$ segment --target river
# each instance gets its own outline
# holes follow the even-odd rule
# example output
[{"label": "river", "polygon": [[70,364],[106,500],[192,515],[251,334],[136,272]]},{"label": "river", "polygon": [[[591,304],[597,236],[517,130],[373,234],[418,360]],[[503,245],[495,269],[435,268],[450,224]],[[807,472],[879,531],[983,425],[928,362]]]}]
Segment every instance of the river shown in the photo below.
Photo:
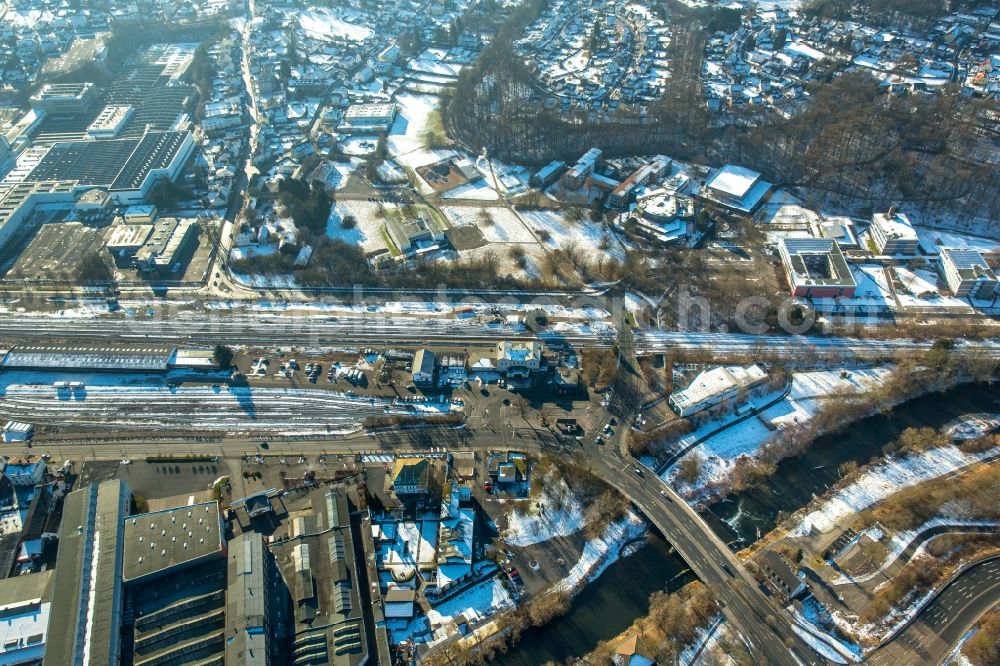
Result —
[{"label": "river", "polygon": [[[956,417],[975,412],[1000,413],[1000,387],[977,383],[927,395],[907,402],[888,413],[871,416],[854,423],[838,434],[820,437],[802,457],[783,461],[774,475],[754,488],[728,497],[712,505],[702,514],[723,539],[741,547],[749,544],[772,529],[782,515],[796,511],[839,479],[838,467],[849,460],[863,465],[878,455],[908,427],[941,427]],[[690,578],[677,575],[687,568],[659,534],[650,534],[646,545],[635,553],[612,564],[597,581],[587,586],[573,601],[569,612],[540,629],[525,631],[519,644],[506,654],[498,655],[491,663],[501,666],[537,666],[551,660],[558,663],[587,653],[601,641],[613,638],[648,611],[648,597],[654,591],[662,589],[674,590]]]},{"label": "river", "polygon": [[756,541],[758,528],[762,536],[770,531],[784,515],[795,512],[839,480],[840,476],[838,469],[842,464],[852,461],[862,465],[881,455],[886,447],[899,437],[902,431],[911,427],[940,427],[962,415],[978,412],[1000,413],[1000,387],[986,384],[967,384],[946,391],[932,393],[904,403],[887,414],[877,414],[854,423],[838,434],[819,437],[802,457],[785,460],[779,464],[777,472],[762,483],[741,493],[732,495],[710,506],[704,516],[723,539],[729,541],[741,540],[743,546]]},{"label": "river", "polygon": [[551,660],[561,664],[568,657],[583,655],[595,647],[599,641],[614,637],[631,625],[634,620],[648,612],[648,596],[659,589],[675,590],[691,580],[690,573],[678,576],[687,569],[682,559],[671,553],[668,543],[657,533],[651,532],[646,538],[646,544],[633,554],[616,561],[593,583],[585,587],[573,600],[569,613],[540,628],[533,628],[524,632],[520,642],[507,654],[500,654],[490,662],[502,666],[538,666]]}]

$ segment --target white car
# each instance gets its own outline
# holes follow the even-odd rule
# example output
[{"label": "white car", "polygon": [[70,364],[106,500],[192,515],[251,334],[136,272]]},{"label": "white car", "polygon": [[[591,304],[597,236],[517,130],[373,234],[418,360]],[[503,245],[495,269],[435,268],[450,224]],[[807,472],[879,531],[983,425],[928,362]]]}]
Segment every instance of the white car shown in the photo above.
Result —
[{"label": "white car", "polygon": [[119,463],[122,465],[129,465],[133,462],[129,459],[124,459]]}]

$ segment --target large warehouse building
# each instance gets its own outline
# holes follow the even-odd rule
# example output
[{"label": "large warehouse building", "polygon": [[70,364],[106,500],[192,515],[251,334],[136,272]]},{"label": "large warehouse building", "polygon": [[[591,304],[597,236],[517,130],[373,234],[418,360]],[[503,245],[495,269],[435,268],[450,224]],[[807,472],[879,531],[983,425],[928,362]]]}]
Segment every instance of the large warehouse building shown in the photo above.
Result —
[{"label": "large warehouse building", "polygon": [[175,181],[195,148],[191,132],[148,132],[140,139],[92,140],[54,143],[19,182],[0,191],[0,246],[8,241],[34,210],[48,206],[62,207],[73,206],[81,196],[96,189],[108,191],[110,201],[120,205],[141,204],[158,180],[165,178]]}]

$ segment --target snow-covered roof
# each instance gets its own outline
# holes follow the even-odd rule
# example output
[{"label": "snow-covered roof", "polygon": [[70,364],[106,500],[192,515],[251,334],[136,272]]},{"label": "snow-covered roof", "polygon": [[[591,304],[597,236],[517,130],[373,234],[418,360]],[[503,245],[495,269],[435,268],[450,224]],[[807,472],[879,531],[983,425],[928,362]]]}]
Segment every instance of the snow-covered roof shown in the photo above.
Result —
[{"label": "snow-covered roof", "polygon": [[918,240],[917,233],[905,214],[895,211],[891,211],[884,214],[877,213],[873,215],[873,224],[879,227],[887,238],[911,240]]},{"label": "snow-covered roof", "polygon": [[706,183],[706,187],[737,198],[743,198],[760,178],[761,174],[748,168],[727,164],[716,172]]},{"label": "snow-covered roof", "polygon": [[689,386],[672,394],[670,400],[677,407],[682,410],[688,409],[693,406],[710,400],[734,389],[746,388],[764,380],[767,376],[763,369],[755,364],[747,367],[739,366],[719,366],[703,372],[696,376]]}]

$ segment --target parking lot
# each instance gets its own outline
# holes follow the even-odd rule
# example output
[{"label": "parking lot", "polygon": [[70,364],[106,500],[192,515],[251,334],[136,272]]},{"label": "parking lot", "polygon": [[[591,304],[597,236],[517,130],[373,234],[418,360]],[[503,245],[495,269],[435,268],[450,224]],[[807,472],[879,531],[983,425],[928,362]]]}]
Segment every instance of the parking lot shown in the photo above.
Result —
[{"label": "parking lot", "polygon": [[34,236],[17,258],[5,277],[10,279],[79,281],[82,259],[101,250],[104,241],[102,229],[83,225],[77,222],[49,222],[39,226]]}]

